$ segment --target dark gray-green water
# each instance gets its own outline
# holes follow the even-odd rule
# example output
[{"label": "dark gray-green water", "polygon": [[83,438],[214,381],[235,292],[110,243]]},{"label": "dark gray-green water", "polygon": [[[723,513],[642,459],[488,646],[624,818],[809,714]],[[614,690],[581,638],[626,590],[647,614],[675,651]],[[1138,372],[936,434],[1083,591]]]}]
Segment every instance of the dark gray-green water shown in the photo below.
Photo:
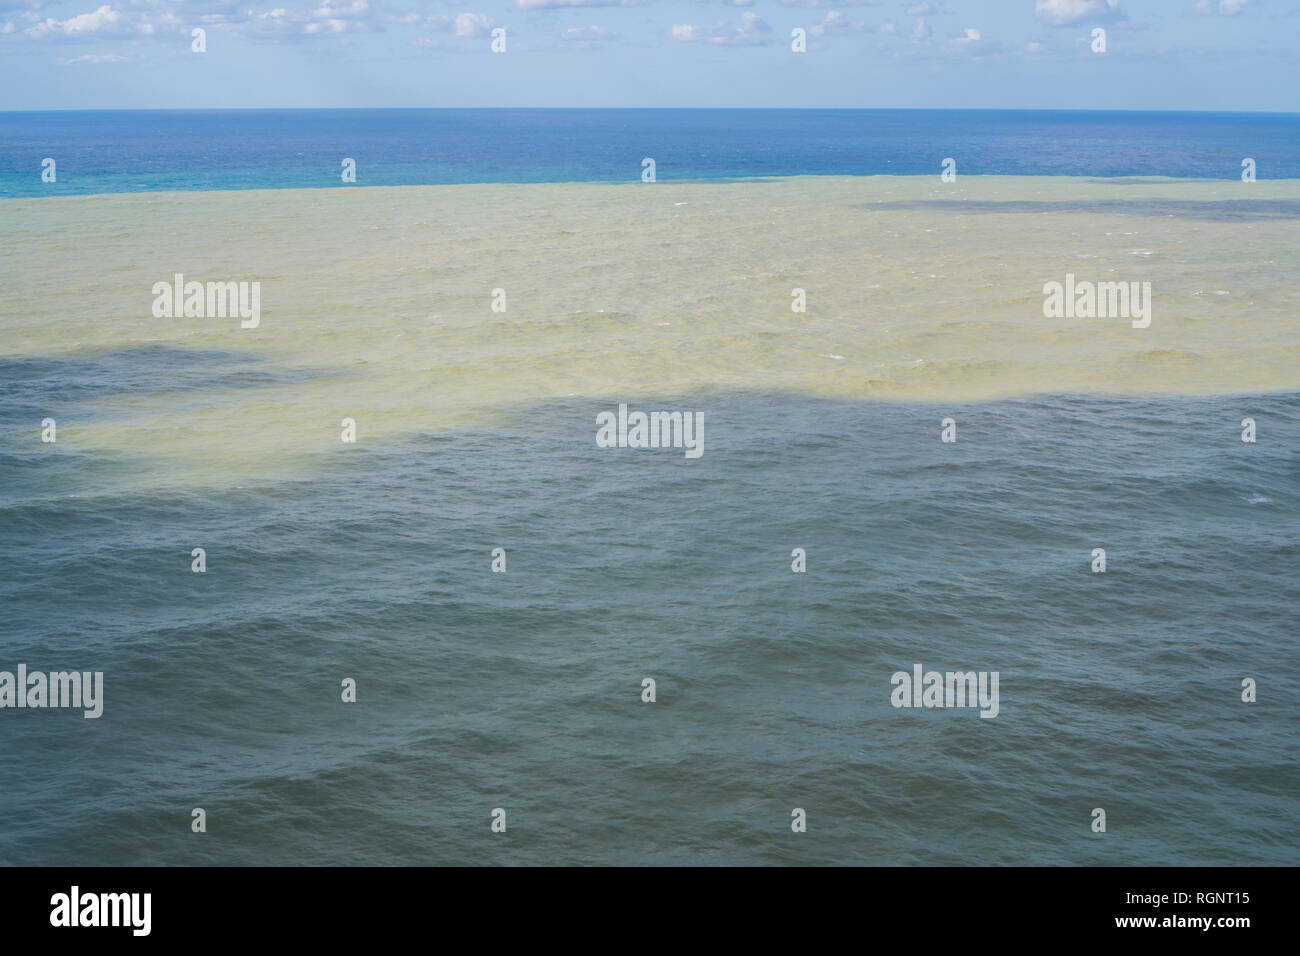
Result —
[{"label": "dark gray-green water", "polygon": [[[596,448],[595,417],[627,396],[592,397],[515,410],[510,426],[338,450],[300,480],[202,492],[102,493],[133,467],[35,441],[44,382],[77,377],[14,367],[0,385],[0,668],[103,670],[106,702],[98,721],[69,710],[0,710],[0,862],[22,864],[535,864],[540,863],[1203,864],[1300,863],[1297,636],[1300,394],[1183,400],[1057,397],[946,407],[848,403],[769,395],[667,396],[633,406],[703,411],[706,454]],[[1000,712],[893,709],[890,675],[919,663],[931,669],[1000,672]],[[190,573],[190,549],[207,549],[207,573]],[[192,808],[207,810],[208,833],[189,832]],[[807,549],[807,573],[791,573],[791,549]],[[943,417],[957,420],[958,442],[939,441]],[[808,833],[790,832],[794,807],[807,810]],[[358,702],[341,702],[340,681],[357,680]],[[1258,442],[1242,443],[1240,420],[1258,422]],[[1242,679],[1258,681],[1258,702],[1241,702]],[[494,547],[507,549],[507,572],[490,572]],[[495,807],[507,809],[507,833],[490,832]],[[657,680],[657,702],[641,702],[642,678]],[[1090,832],[1095,807],[1107,810],[1107,833]],[[1107,549],[1107,572],[1089,570],[1096,547]]]}]

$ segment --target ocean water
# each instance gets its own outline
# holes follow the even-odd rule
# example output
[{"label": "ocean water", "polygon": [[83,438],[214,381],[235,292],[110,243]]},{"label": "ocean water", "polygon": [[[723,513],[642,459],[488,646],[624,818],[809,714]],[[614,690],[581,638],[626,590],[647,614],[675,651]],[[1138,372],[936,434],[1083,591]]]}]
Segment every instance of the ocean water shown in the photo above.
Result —
[{"label": "ocean water", "polygon": [[[869,110],[281,110],[0,112],[0,196],[38,196],[165,190],[309,188],[341,185],[341,160],[356,160],[358,187],[488,182],[637,182],[646,156],[655,159],[658,181],[809,175],[938,175],[943,158],[954,158],[959,175],[1157,176],[1239,181],[1243,157],[1255,159],[1259,179],[1300,178],[1300,114],[1164,112]],[[56,159],[56,183],[41,181],[41,162]]]},{"label": "ocean water", "polygon": [[[1300,862],[1296,625],[1300,441],[1299,179],[1149,178],[1127,167],[970,176],[776,176],[775,169],[642,184],[557,173],[553,182],[154,192],[136,172],[94,195],[0,201],[0,615],[4,669],[104,671],[104,714],[0,708],[0,862],[12,864],[1290,864]],[[702,413],[704,454],[596,446],[597,416],[621,405]],[[913,668],[1000,673],[999,713],[892,708],[891,675]],[[261,321],[154,317],[152,284],[186,279],[261,282]],[[1078,278],[1152,283],[1152,319],[1043,317],[1043,283]],[[207,810],[207,833],[189,831],[193,808]],[[790,832],[794,807],[807,810],[808,832]],[[1093,808],[1107,810],[1107,833],[1090,832]],[[339,441],[342,418],[356,420],[357,442]],[[206,573],[189,570],[194,547],[207,549]],[[41,442],[42,419],[57,420],[57,443]],[[1108,134],[1137,143],[1125,115]],[[343,679],[357,680],[357,703],[339,699]],[[1242,679],[1258,681],[1258,701],[1241,701]],[[1107,550],[1107,572],[1091,572],[1093,548]],[[493,548],[507,550],[506,573],[491,572]],[[489,829],[496,807],[507,810],[507,833]],[[791,573],[793,549],[806,550],[807,572]],[[956,421],[957,442],[939,440],[943,419]],[[792,312],[792,289],[805,290],[808,312]]]},{"label": "ocean water", "polygon": [[[887,864],[1295,864],[1297,840],[1295,558],[1300,395],[1264,398],[1120,399],[1077,396],[945,406],[960,427],[957,444],[938,441],[940,411],[931,406],[753,395],[667,396],[661,405],[705,408],[707,452],[701,457],[595,448],[592,413],[624,396],[593,397],[522,407],[505,425],[350,448],[299,479],[186,492],[117,491],[125,464],[60,446],[56,455],[8,450],[2,546],[7,661],[105,671],[104,715],[95,721],[64,711],[4,711],[8,774],[0,809],[0,858],[11,863],[251,864],[838,863]],[[892,709],[890,675],[913,667],[1000,672],[1000,714]],[[117,376],[165,377],[175,356],[161,350],[114,357]],[[1245,411],[1261,422],[1261,442],[1242,444],[1236,424]],[[189,572],[190,547],[207,548],[208,572]],[[189,833],[191,808],[208,811],[208,833]],[[1259,680],[1259,702],[1239,701],[1242,678]],[[507,548],[507,572],[489,572],[491,548]],[[792,808],[808,811],[808,833],[789,832]],[[1091,810],[1107,810],[1108,834],[1090,833]],[[1107,548],[1108,572],[1092,574],[1090,550]],[[358,680],[358,703],[340,703],[344,677]],[[807,573],[790,572],[792,548],[807,550]],[[657,702],[640,702],[642,678],[657,680]],[[495,807],[507,809],[507,833],[489,831]]]}]

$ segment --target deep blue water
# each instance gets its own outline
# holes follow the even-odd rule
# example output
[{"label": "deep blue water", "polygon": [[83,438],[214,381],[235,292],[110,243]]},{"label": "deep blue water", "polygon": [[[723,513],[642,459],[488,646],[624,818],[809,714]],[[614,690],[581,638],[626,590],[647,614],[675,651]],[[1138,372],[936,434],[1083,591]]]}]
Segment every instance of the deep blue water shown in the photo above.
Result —
[{"label": "deep blue water", "polygon": [[[1256,159],[1258,178],[1300,178],[1300,114],[1154,112],[827,110],[224,110],[216,111],[77,111],[0,113],[0,196],[38,196],[114,192],[339,186],[342,158],[356,159],[358,186],[484,182],[638,181],[643,157],[655,158],[659,180],[809,175],[937,174],[945,156],[957,160],[959,174],[1122,176],[1239,179],[1243,157]],[[48,156],[57,162],[57,182],[41,181],[41,161]]]}]

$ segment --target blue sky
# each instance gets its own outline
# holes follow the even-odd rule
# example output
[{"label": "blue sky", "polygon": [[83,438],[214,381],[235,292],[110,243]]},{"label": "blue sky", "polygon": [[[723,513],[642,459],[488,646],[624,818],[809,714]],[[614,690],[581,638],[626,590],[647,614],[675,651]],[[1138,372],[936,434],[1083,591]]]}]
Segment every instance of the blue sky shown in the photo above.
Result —
[{"label": "blue sky", "polygon": [[[91,108],[386,107],[857,107],[1300,110],[1300,0],[879,0],[464,0],[0,0],[0,109]],[[807,31],[807,53],[791,52],[791,30]],[[1093,53],[1091,33],[1097,26],[1106,30],[1106,53]],[[206,53],[191,52],[191,31],[206,30]],[[492,29],[505,28],[506,52],[492,53]]]}]

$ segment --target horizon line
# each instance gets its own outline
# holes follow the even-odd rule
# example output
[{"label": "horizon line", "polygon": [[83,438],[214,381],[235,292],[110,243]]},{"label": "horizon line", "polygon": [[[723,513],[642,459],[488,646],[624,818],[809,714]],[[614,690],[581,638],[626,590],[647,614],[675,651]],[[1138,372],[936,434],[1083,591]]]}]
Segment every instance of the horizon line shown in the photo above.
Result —
[{"label": "horizon line", "polygon": [[680,106],[658,107],[630,106],[376,106],[230,106],[226,107],[38,107],[0,110],[0,114],[41,113],[176,112],[373,111],[639,111],[651,112],[686,111],[855,112],[936,112],[959,113],[992,112],[1057,113],[1184,113],[1195,114],[1300,116],[1300,110],[1294,111],[1241,109],[1235,110],[1183,108],[1066,108],[1024,107],[859,107],[837,106],[798,107],[778,106]]}]

